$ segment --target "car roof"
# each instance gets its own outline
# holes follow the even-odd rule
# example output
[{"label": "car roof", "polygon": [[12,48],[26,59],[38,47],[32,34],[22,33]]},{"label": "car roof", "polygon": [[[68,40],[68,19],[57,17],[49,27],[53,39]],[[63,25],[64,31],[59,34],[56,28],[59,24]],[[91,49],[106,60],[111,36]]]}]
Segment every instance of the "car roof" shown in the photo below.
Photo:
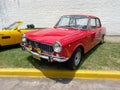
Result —
[{"label": "car roof", "polygon": [[91,18],[99,18],[97,17],[92,15],[82,14],[76,14],[74,15],[62,15],[65,16],[85,16]]}]

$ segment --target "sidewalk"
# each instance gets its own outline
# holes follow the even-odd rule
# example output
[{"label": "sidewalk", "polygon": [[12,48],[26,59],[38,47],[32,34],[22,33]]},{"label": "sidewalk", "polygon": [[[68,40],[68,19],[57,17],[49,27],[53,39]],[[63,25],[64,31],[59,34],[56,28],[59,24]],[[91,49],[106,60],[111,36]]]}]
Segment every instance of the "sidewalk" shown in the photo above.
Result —
[{"label": "sidewalk", "polygon": [[120,36],[115,36],[109,35],[111,36],[107,35],[109,36],[105,36],[105,41],[117,43],[120,43]]},{"label": "sidewalk", "polygon": [[0,90],[120,90],[120,81],[114,80],[91,80],[75,79],[60,79],[44,78],[0,78]]}]

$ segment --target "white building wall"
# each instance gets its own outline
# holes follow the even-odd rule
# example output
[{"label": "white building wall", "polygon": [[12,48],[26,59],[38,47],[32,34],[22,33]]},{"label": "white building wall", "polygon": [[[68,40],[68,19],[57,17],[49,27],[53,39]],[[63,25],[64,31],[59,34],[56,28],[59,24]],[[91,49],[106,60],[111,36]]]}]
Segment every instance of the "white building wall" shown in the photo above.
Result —
[{"label": "white building wall", "polygon": [[2,28],[8,25],[17,20],[22,20],[25,22],[25,26],[27,24],[35,24],[36,27],[50,27],[54,26],[56,22],[57,22],[61,15],[72,14],[90,14],[98,17],[101,19],[103,26],[105,26],[107,30],[107,35],[120,35],[120,0],[0,0],[0,28]]}]

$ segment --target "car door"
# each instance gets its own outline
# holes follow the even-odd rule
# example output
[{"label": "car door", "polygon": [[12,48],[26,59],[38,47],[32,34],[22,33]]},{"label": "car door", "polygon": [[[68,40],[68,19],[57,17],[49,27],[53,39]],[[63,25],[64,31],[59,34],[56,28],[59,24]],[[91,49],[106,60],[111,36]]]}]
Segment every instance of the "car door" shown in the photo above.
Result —
[{"label": "car door", "polygon": [[17,44],[21,43],[22,39],[21,34],[22,36],[22,32],[19,30],[14,30],[10,33],[14,36],[15,44]]},{"label": "car door", "polygon": [[[88,29],[88,25],[89,19],[88,17],[82,17],[82,18],[78,16],[76,18],[76,26],[78,29],[82,29],[80,30],[84,32],[81,32],[84,33],[83,36],[82,40],[84,44],[85,52],[89,51],[91,46],[91,34]],[[84,28],[83,29],[83,27],[84,27]],[[80,38],[81,38],[81,37],[80,36]],[[81,33],[80,33],[80,34],[81,34]]]},{"label": "car door", "polygon": [[15,42],[14,36],[12,35],[11,34],[12,30],[3,30],[5,31],[1,31],[0,38],[0,42],[1,46],[14,44]]},{"label": "car door", "polygon": [[99,43],[100,39],[101,35],[100,37],[101,33],[100,30],[101,32],[101,24],[99,19],[97,18],[91,18],[90,21],[90,28],[91,38],[91,42],[93,42],[92,47],[93,47],[97,44]]}]

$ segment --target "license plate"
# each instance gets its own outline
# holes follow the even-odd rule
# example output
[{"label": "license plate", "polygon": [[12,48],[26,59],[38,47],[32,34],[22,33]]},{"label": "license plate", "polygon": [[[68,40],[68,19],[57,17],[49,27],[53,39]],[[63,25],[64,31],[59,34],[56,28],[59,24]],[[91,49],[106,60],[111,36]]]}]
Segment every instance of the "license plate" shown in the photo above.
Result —
[{"label": "license plate", "polygon": [[33,58],[40,60],[40,57],[36,55],[33,55]]},{"label": "license plate", "polygon": [[40,48],[36,48],[37,52],[37,53],[41,54],[41,49]]}]

